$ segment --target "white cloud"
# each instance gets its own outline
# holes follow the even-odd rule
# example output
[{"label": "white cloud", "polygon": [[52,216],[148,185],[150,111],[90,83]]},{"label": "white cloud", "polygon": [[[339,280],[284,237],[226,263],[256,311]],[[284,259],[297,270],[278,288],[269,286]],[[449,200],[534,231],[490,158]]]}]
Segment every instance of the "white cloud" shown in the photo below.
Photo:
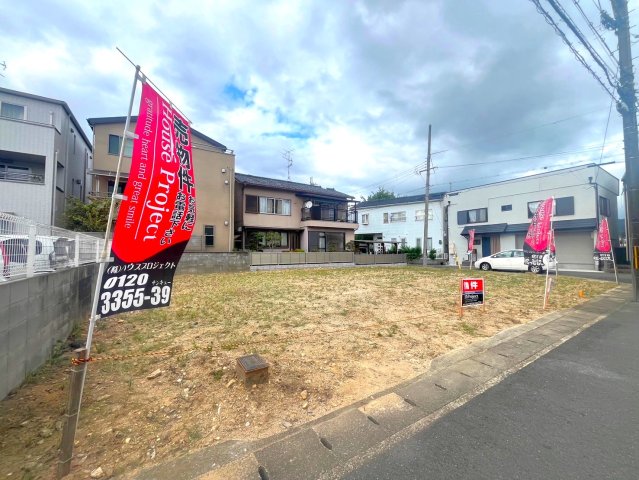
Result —
[{"label": "white cloud", "polygon": [[[506,9],[489,0],[472,2],[377,0],[346,2],[339,0],[254,2],[249,0],[142,2],[91,3],[80,0],[59,4],[27,0],[10,5],[15,26],[10,25],[0,38],[0,58],[9,64],[0,85],[67,101],[78,117],[124,115],[134,69],[114,50],[117,44],[189,117],[197,129],[235,150],[240,172],[286,178],[283,149],[294,149],[293,177],[307,182],[309,177],[347,193],[367,195],[381,185],[398,193],[418,193],[424,181],[411,170],[425,160],[427,126],[433,124],[433,151],[449,150],[432,158],[436,167],[485,160],[483,168],[434,170],[432,183],[448,190],[448,183],[488,177],[506,170],[512,176],[532,167],[579,160],[598,161],[598,153],[516,162],[501,170],[494,160],[601,146],[610,102],[603,91],[576,60],[529,2],[517,2]],[[605,156],[620,153],[620,121],[613,110]],[[249,94],[246,99],[234,98],[224,91],[230,85]],[[593,19],[598,20],[592,4],[581,2]],[[542,126],[572,116],[572,120]]]}]

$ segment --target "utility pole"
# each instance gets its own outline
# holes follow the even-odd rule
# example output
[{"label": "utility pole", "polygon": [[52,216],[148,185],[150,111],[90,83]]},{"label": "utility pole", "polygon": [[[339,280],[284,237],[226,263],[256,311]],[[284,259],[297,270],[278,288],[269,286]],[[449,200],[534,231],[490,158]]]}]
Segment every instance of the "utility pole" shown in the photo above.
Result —
[{"label": "utility pole", "polygon": [[431,126],[429,123],[428,138],[428,146],[427,157],[426,172],[425,189],[424,212],[424,225],[423,236],[424,234],[423,243],[423,266],[427,266],[428,250],[428,216],[429,204],[430,182],[431,158]]},{"label": "utility pole", "polygon": [[631,272],[634,302],[639,301],[639,145],[639,137],[637,127],[637,111],[631,48],[631,42],[627,0],[611,0],[618,41],[620,78],[618,88],[619,100],[617,108],[623,119],[625,161],[626,171],[625,176],[626,202],[625,202],[628,230],[627,234],[629,258],[631,263]]}]

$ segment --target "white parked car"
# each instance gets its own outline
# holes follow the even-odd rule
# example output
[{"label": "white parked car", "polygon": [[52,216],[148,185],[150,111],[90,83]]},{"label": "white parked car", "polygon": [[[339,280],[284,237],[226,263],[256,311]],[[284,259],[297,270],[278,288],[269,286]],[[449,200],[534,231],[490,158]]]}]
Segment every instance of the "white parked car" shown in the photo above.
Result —
[{"label": "white parked car", "polygon": [[[16,278],[26,275],[27,269],[28,246],[29,238],[27,235],[0,235],[0,281]],[[36,242],[34,260],[34,272],[38,273],[51,272],[62,263],[68,261],[69,240],[63,237],[41,236],[35,236]]]},{"label": "white parked car", "polygon": [[479,259],[473,264],[477,268],[486,271],[493,269],[496,270],[523,271],[530,271],[534,273],[539,273],[543,272],[548,268],[552,270],[556,269],[556,260],[552,258],[549,265],[547,254],[544,258],[544,267],[535,265],[531,267],[525,263],[524,252],[522,248],[502,251]]}]

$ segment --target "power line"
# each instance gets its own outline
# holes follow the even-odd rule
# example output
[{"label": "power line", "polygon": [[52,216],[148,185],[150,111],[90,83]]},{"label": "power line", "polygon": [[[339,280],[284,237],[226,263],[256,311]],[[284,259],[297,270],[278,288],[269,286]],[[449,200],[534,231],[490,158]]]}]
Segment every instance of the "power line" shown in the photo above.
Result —
[{"label": "power line", "polygon": [[[580,114],[574,115],[550,122],[531,127],[525,129],[517,130],[505,133],[505,134],[492,137],[484,137],[477,140],[460,145],[456,146],[456,148],[461,148],[478,143],[483,141],[492,140],[503,138],[520,133],[524,133],[548,126],[554,125],[576,118],[587,115],[591,113],[600,111],[600,109],[594,109]],[[432,155],[443,153],[452,150],[452,148],[433,152]]]},{"label": "power line", "polygon": [[[456,184],[465,183],[478,180],[497,178],[527,173],[530,169],[516,172],[509,172],[501,174],[496,174],[479,177],[470,177],[465,179],[431,184],[431,186],[448,186],[452,184]],[[560,165],[559,168],[550,171],[547,166],[539,167],[532,170],[543,170],[541,173],[551,172],[561,170],[567,167],[577,167],[589,165],[592,165],[592,161],[584,162],[580,160],[580,161],[571,162]],[[406,191],[403,195],[405,195],[415,191],[421,191],[422,187],[417,188]],[[613,155],[609,155],[602,158],[606,159],[617,157],[624,154],[617,154]],[[623,163],[622,161],[609,162],[612,164]],[[521,178],[519,177],[515,177],[512,179]]]},{"label": "power line", "polygon": [[[489,140],[493,140],[503,138],[521,133],[524,133],[548,126],[556,125],[560,123],[587,115],[591,113],[599,111],[599,109],[594,109],[579,114],[573,115],[527,128],[504,133],[500,135],[494,136],[482,137],[478,139],[455,147],[456,148],[461,148]],[[427,161],[424,161],[408,169],[400,171],[394,176],[382,182],[378,182],[366,185],[362,188],[366,189],[383,186],[395,183],[401,183],[406,180],[412,178],[416,171],[424,169]],[[451,151],[453,148],[431,152],[431,156]]]},{"label": "power line", "polygon": [[[603,37],[586,14],[582,8],[579,0],[572,0],[574,4],[589,27],[594,34],[599,43],[607,52],[609,57],[611,58],[616,70],[618,69],[618,63],[616,58],[608,45]],[[600,7],[597,11],[601,12]]]},{"label": "power line", "polygon": [[[581,150],[561,152],[552,153],[535,155],[512,158],[501,160],[479,162],[462,164],[450,165],[442,165],[437,168],[455,168],[460,167],[482,165],[502,163],[510,162],[514,161],[535,159],[549,157],[561,156],[568,155],[572,155],[582,153],[590,152],[594,150],[600,150],[602,147],[597,146]],[[614,143],[622,143],[621,141]]]},{"label": "power line", "polygon": [[585,36],[577,26],[570,16],[557,0],[547,0],[563,21],[588,51],[593,59],[600,67],[603,71],[609,83],[613,89],[617,89],[617,81],[612,81],[610,77],[612,73],[601,57],[588,41]]},{"label": "power line", "polygon": [[564,42],[570,49],[579,62],[584,66],[611,97],[616,100],[614,93],[606,85],[588,63],[578,50],[574,46],[549,14],[541,5],[539,0],[529,0],[536,6],[537,10],[544,18],[549,25],[552,26],[556,33],[561,37]]}]

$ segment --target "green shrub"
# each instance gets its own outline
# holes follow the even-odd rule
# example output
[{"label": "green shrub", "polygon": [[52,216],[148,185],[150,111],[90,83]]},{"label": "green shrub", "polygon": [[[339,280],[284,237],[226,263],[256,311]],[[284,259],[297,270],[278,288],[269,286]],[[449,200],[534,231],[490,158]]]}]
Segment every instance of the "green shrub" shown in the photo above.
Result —
[{"label": "green shrub", "polygon": [[399,253],[406,254],[407,260],[414,260],[420,258],[422,255],[422,251],[420,247],[403,247],[399,249]]},{"label": "green shrub", "polygon": [[436,249],[432,249],[429,251],[429,255],[428,255],[431,260],[435,260],[436,256]]}]

